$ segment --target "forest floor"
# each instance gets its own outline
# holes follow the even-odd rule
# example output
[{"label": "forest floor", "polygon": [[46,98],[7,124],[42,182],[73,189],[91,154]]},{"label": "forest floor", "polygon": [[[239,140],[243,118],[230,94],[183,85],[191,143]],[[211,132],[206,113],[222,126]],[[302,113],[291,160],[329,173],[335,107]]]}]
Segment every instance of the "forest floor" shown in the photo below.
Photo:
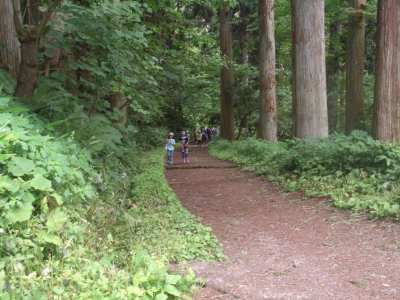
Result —
[{"label": "forest floor", "polygon": [[209,156],[206,148],[197,147],[192,149],[191,164],[183,165],[180,158],[176,157],[177,164],[166,171],[168,181],[185,207],[200,218],[201,222],[211,227],[224,248],[227,260],[220,263],[195,262],[191,266],[198,275],[206,280],[206,286],[195,295],[195,299],[241,299],[245,300],[264,299],[400,299],[400,225],[389,221],[372,221],[361,215],[355,215],[347,211],[338,210],[330,205],[327,199],[306,199],[299,193],[285,194],[269,182],[248,172],[233,167],[230,163],[217,160]]}]

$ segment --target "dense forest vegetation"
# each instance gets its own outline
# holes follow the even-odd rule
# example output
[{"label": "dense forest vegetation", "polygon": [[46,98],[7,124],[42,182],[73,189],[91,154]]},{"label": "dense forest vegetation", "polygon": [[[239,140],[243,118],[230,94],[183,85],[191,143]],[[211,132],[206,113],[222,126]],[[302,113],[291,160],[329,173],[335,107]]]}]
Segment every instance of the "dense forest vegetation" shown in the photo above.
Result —
[{"label": "dense forest vegetation", "polygon": [[195,280],[194,275],[171,275],[164,264],[199,259],[222,259],[221,249],[212,233],[185,210],[166,183],[163,173],[163,153],[160,149],[168,131],[195,130],[201,126],[220,127],[222,139],[238,142],[217,141],[210,151],[220,158],[232,160],[284,185],[289,190],[303,189],[311,195],[329,195],[337,206],[370,212],[372,216],[398,218],[400,214],[399,185],[400,151],[396,143],[400,138],[400,55],[400,2],[393,0],[292,0],[226,1],[188,0],[176,1],[94,0],[1,0],[0,8],[0,299],[178,299],[190,296]]}]

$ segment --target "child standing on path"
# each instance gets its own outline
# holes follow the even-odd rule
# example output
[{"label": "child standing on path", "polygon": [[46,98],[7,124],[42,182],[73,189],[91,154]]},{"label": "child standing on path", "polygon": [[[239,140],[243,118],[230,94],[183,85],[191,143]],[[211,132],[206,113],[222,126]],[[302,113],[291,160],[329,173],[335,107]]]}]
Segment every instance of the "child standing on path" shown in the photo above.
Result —
[{"label": "child standing on path", "polygon": [[167,152],[167,164],[171,165],[173,164],[173,160],[174,150],[176,142],[174,138],[174,134],[171,132],[169,134],[165,148]]},{"label": "child standing on path", "polygon": [[181,151],[184,164],[185,163],[189,163],[189,137],[187,133],[188,132],[183,131],[182,133],[181,140]]}]

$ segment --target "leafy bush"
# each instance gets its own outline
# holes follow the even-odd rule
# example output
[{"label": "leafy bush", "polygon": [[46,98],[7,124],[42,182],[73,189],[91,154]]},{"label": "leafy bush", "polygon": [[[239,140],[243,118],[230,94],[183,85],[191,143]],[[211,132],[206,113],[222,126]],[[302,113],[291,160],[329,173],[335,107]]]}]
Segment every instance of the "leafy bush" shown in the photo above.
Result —
[{"label": "leafy bush", "polygon": [[400,187],[398,180],[400,173],[400,147],[380,142],[373,139],[364,132],[354,132],[351,136],[334,135],[326,139],[318,140],[291,140],[277,143],[273,143],[252,139],[231,143],[224,141],[218,141],[211,146],[211,153],[221,159],[230,160],[272,180],[283,184],[288,191],[295,191],[301,189],[311,196],[330,196],[337,207],[349,208],[359,211],[368,211],[372,216],[379,217],[391,216],[400,219],[400,198],[398,194]]},{"label": "leafy bush", "polygon": [[90,154],[73,142],[72,138],[67,136],[56,138],[52,137],[42,123],[35,117],[27,113],[24,107],[11,103],[9,98],[3,97],[0,100],[0,168],[1,172],[0,181],[0,226],[1,230],[0,239],[0,269],[9,267],[16,263],[22,263],[28,267],[27,271],[32,271],[38,262],[45,257],[60,255],[60,248],[63,243],[62,239],[67,236],[69,217],[64,208],[70,206],[78,206],[95,197],[96,193],[92,180],[97,175],[91,164]]}]

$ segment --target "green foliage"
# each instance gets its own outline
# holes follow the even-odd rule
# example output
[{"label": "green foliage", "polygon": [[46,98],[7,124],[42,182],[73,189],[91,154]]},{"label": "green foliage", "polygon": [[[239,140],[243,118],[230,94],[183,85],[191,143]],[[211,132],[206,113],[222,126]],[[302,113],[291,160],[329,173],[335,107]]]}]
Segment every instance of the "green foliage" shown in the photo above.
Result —
[{"label": "green foliage", "polygon": [[[132,188],[128,197],[121,201],[117,207],[115,203],[105,210],[101,207],[96,209],[96,219],[99,223],[98,227],[103,228],[108,224],[112,225],[109,229],[113,236],[118,249],[128,252],[132,250],[136,251],[144,250],[158,257],[162,257],[168,261],[186,261],[196,259],[210,260],[223,258],[221,248],[209,228],[203,226],[185,209],[181,205],[175,195],[166,182],[163,167],[163,150],[156,150],[142,156],[137,170],[138,174],[131,179]],[[124,255],[119,258],[124,259]]]},{"label": "green foliage", "polygon": [[[27,108],[11,103],[10,98],[2,97],[0,101],[0,168],[1,172],[0,181],[0,226],[8,234],[0,236],[1,242],[0,253],[12,253],[17,256],[2,256],[1,262],[5,263],[17,257],[30,263],[42,256],[50,253],[57,254],[46,248],[42,249],[39,248],[54,245],[60,245],[60,238],[55,234],[62,234],[64,231],[60,225],[55,225],[54,218],[56,216],[63,221],[61,225],[68,222],[68,218],[64,219],[63,206],[77,205],[95,197],[97,193],[91,180],[96,177],[96,173],[91,165],[91,159],[89,153],[81,148],[68,136],[56,138],[49,135],[50,131],[35,117],[25,112]],[[27,257],[17,255],[29,250],[34,249]]]},{"label": "green foliage", "polygon": [[14,80],[11,77],[8,73],[1,69],[0,70],[0,95],[4,94],[9,95],[10,95],[14,92],[15,84]]},{"label": "green foliage", "polygon": [[170,274],[164,264],[144,253],[139,253],[132,257],[126,258],[126,264],[123,268],[119,268],[106,256],[97,260],[85,247],[70,249],[67,255],[61,260],[51,260],[40,270],[26,275],[22,264],[13,265],[15,270],[12,277],[0,270],[0,298],[5,299],[73,299],[91,300],[104,299],[152,299],[156,300],[189,299],[196,281],[193,272],[189,272],[185,275],[174,275]]},{"label": "green foliage", "polygon": [[[190,272],[186,275],[171,275],[165,267],[166,262],[196,259],[222,259],[221,250],[210,229],[204,227],[182,207],[165,181],[163,170],[163,150],[144,154],[121,143],[119,151],[123,156],[113,155],[103,157],[90,147],[83,149],[71,135],[57,136],[52,124],[45,123],[23,106],[6,97],[0,97],[0,299],[50,299],[62,297],[69,299],[184,299],[189,297],[195,284],[194,274]],[[95,157],[90,152],[97,153]]]},{"label": "green foliage", "polygon": [[234,143],[219,141],[211,146],[211,153],[221,159],[230,160],[272,180],[283,184],[288,191],[304,190],[308,196],[330,196],[335,205],[342,208],[349,208],[359,211],[366,211],[375,217],[383,217],[388,216],[400,219],[400,199],[398,195],[399,188],[398,179],[400,175],[400,148],[395,145],[387,144],[376,141],[363,132],[354,132],[351,136],[334,135],[327,139],[319,140],[300,140],[272,143],[251,139]]}]

